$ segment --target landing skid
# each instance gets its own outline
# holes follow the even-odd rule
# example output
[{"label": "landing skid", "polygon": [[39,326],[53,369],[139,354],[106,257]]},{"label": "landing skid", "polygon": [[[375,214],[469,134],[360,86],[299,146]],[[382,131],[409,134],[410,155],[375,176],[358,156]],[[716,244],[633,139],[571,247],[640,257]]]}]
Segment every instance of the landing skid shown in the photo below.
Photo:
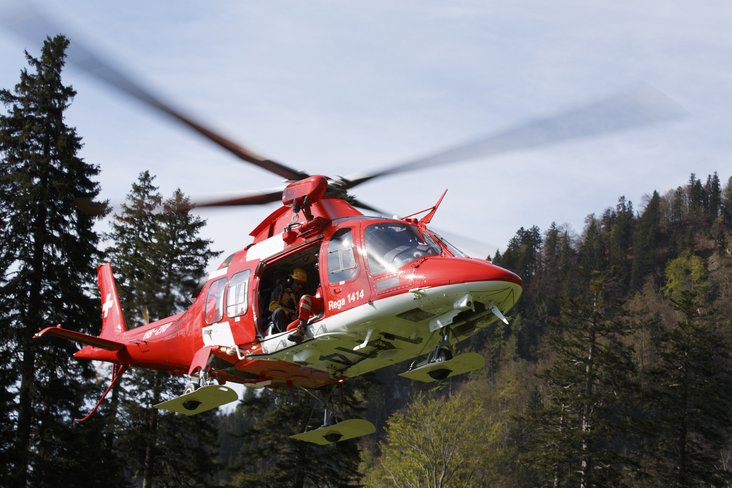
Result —
[{"label": "landing skid", "polygon": [[330,425],[323,426],[317,429],[290,436],[291,438],[320,445],[327,445],[374,433],[376,430],[374,425],[369,421],[362,419],[349,419]]},{"label": "landing skid", "polygon": [[218,407],[225,404],[238,400],[238,395],[236,391],[231,388],[220,385],[209,385],[198,388],[194,391],[184,394],[171,400],[154,405],[155,408],[166,410],[190,416],[198,414]]},{"label": "landing skid", "polygon": [[456,356],[448,360],[436,362],[428,362],[399,375],[409,379],[427,383],[438,381],[479,369],[485,366],[485,360],[482,355],[474,352],[468,352]]},{"label": "landing skid", "polygon": [[[301,389],[323,404],[324,410],[323,425],[316,429],[293,435],[290,438],[319,445],[327,445],[359,437],[366,435],[373,434],[376,430],[375,426],[370,422],[364,419],[351,419],[335,422],[341,416],[336,416],[334,407],[329,400],[337,389],[332,389],[326,396],[322,394],[318,395],[305,388]],[[342,396],[342,389],[343,385],[339,383],[338,388]]]}]

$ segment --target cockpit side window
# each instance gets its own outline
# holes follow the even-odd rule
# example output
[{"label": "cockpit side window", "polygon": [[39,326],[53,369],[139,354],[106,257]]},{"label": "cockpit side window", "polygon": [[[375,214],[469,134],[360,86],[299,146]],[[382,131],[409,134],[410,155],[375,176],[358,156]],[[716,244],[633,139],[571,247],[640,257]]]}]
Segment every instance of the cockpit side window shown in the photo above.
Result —
[{"label": "cockpit side window", "polygon": [[365,244],[368,261],[368,266],[371,274],[375,275],[387,272],[394,272],[399,268],[421,257],[440,254],[441,249],[433,239],[425,234],[420,233],[415,226],[398,223],[387,222],[370,225],[365,231]]},{"label": "cockpit side window", "polygon": [[335,283],[352,279],[356,275],[357,269],[357,262],[356,262],[351,229],[341,229],[334,233],[328,245],[328,274],[330,283]]}]

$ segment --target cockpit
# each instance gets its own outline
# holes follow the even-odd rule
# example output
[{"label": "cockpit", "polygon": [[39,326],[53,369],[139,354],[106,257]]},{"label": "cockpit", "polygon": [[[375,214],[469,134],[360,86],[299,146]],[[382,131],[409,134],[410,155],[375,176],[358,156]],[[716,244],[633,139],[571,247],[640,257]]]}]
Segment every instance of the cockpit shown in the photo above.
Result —
[{"label": "cockpit", "polygon": [[364,231],[365,246],[369,269],[372,275],[376,275],[386,272],[393,272],[415,260],[422,257],[441,254],[441,248],[432,237],[425,232],[420,232],[416,226],[394,222],[383,222],[369,225]]}]

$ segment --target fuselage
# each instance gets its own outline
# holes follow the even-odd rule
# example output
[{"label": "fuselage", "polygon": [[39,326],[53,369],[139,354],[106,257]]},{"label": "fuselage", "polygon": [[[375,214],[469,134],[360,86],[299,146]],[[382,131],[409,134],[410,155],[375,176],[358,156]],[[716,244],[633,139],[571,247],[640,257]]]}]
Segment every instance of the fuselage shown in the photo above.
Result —
[{"label": "fuselage", "polygon": [[[490,311],[495,307],[505,314],[515,303],[522,292],[521,280],[515,274],[489,262],[463,256],[454,247],[416,221],[365,217],[343,200],[326,197],[312,206],[314,219],[294,227],[292,209],[282,206],[253,231],[254,243],[227,258],[210,276],[191,306],[183,313],[124,332],[117,340],[127,345],[120,351],[107,351],[89,346],[75,354],[82,357],[169,371],[174,374],[194,374],[197,368],[208,368],[211,375],[221,380],[260,385],[293,384],[315,388],[424,355],[448,334],[448,340],[455,344],[488,327],[499,318]],[[274,285],[294,267],[305,269],[308,275],[307,293],[312,294],[320,287],[323,303],[323,313],[309,320],[305,341],[298,344],[288,341],[288,332],[271,332],[268,303]]]}]

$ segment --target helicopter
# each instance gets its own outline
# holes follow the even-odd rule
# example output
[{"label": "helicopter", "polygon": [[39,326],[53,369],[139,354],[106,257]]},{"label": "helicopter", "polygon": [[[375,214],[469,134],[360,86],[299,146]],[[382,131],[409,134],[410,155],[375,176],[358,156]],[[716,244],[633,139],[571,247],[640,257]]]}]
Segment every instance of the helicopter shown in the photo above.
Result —
[{"label": "helicopter", "polygon": [[[99,336],[92,336],[55,326],[40,331],[35,337],[54,336],[79,342],[86,346],[74,354],[75,358],[116,363],[113,385],[129,366],[161,370],[195,379],[183,395],[155,406],[191,416],[238,399],[236,391],[224,385],[230,381],[252,387],[298,387],[319,390],[381,368],[426,356],[401,374],[407,378],[430,383],[483,367],[484,357],[474,352],[455,354],[456,345],[498,320],[508,323],[505,316],[521,295],[523,285],[517,275],[484,260],[463,256],[456,248],[426,227],[440,202],[420,218],[391,219],[365,216],[342,198],[326,196],[327,178],[315,175],[288,185],[283,193],[283,205],[252,230],[253,242],[227,258],[209,277],[192,305],[185,312],[129,330],[126,326],[110,263],[99,265],[98,276],[102,305],[102,328]],[[278,278],[292,269],[305,271],[310,294],[319,287],[322,307],[305,323],[302,340],[290,340],[297,331],[276,330],[268,318],[269,298]],[[299,439],[324,444],[375,431],[371,423],[362,419],[349,419],[295,436]]]},{"label": "helicopter", "polygon": [[[113,363],[112,379],[90,416],[129,367],[146,368],[189,377],[191,381],[181,395],[154,407],[193,416],[239,399],[237,393],[226,383],[239,383],[249,387],[295,387],[322,393],[361,375],[393,365],[408,364],[401,376],[418,382],[435,382],[482,368],[486,364],[481,354],[459,351],[458,344],[499,322],[508,323],[506,316],[523,292],[521,277],[486,260],[468,257],[429,227],[445,196],[444,192],[432,207],[401,218],[363,214],[360,209],[380,214],[378,210],[349,193],[354,187],[383,177],[479,157],[536,147],[654,123],[679,116],[677,107],[657,91],[645,86],[546,117],[423,157],[367,173],[343,178],[313,175],[270,159],[226,138],[150,92],[79,43],[71,43],[68,60],[93,77],[180,122],[242,160],[285,179],[283,187],[240,197],[192,203],[191,208],[268,204],[278,201],[282,204],[251,231],[252,242],[226,258],[208,278],[190,307],[181,313],[128,330],[110,262],[99,265],[97,272],[101,302],[101,332],[97,337],[57,326],[43,329],[34,338],[54,337],[77,342],[85,346],[74,354],[75,358]],[[276,328],[268,309],[270,297],[279,280],[296,269],[304,273],[307,285],[304,294],[319,304],[316,311],[294,330]],[[339,419],[332,415],[334,409],[327,397],[321,399],[325,407],[323,426],[291,436],[299,440],[324,445],[374,433],[374,425],[363,419]],[[19,24],[22,35],[38,30]]]}]

